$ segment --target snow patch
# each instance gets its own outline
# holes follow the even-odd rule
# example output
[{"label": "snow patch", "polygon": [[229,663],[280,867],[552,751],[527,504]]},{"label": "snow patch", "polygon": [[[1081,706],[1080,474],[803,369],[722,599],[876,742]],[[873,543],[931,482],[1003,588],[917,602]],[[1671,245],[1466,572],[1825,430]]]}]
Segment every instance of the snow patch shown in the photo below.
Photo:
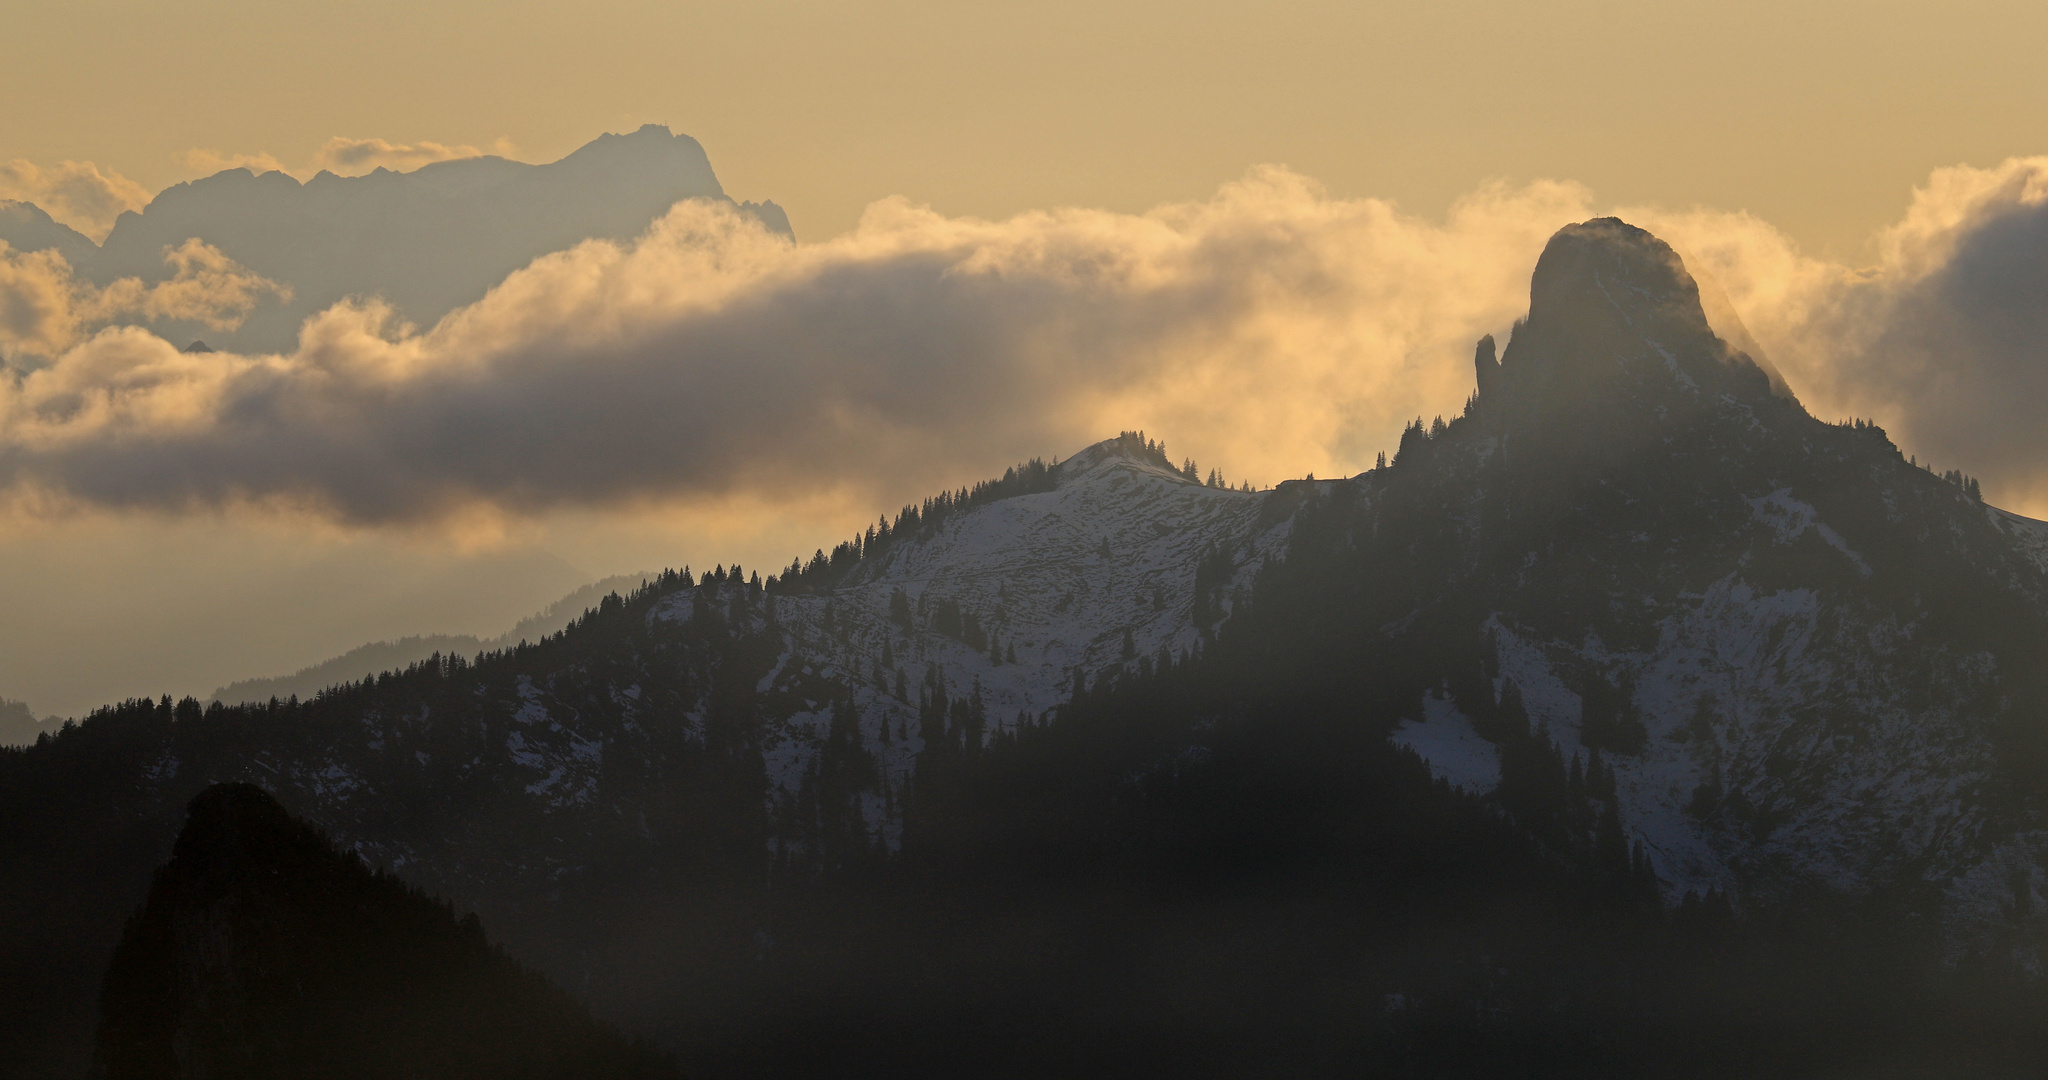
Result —
[{"label": "snow patch", "polygon": [[1424,721],[1406,720],[1390,737],[1395,744],[1412,750],[1424,759],[1435,776],[1471,794],[1486,794],[1498,786],[1500,778],[1500,762],[1497,748],[1478,734],[1471,722],[1448,698],[1434,692],[1424,698]]},{"label": "snow patch", "polygon": [[1824,542],[1851,560],[1865,578],[1874,572],[1860,554],[1851,548],[1836,530],[1819,520],[1818,511],[1811,505],[1792,497],[1790,488],[1782,488],[1766,496],[1746,500],[1757,519],[1771,526],[1779,543],[1791,543],[1809,529],[1814,529]]}]

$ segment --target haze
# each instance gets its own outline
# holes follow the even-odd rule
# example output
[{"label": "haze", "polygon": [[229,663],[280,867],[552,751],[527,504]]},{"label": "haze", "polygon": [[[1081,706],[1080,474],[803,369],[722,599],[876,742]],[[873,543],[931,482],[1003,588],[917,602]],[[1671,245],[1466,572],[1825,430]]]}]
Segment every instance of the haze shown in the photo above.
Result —
[{"label": "haze", "polygon": [[[2048,396],[2040,349],[2048,294],[2042,83],[2031,71],[2048,16],[2039,6],[1662,5],[1038,5],[201,5],[14,4],[0,48],[0,197],[31,201],[95,239],[163,188],[235,165],[351,175],[485,153],[551,163],[598,136],[658,122],[700,140],[726,194],[786,208],[796,245],[737,215],[691,203],[641,237],[616,237],[516,272],[494,296],[410,335],[352,308],[326,309],[336,348],[183,364],[184,329],[64,277],[76,317],[17,334],[8,358],[43,379],[0,392],[1,696],[69,715],[128,694],[185,693],[307,665],[373,638],[437,631],[493,634],[588,579],[647,566],[781,565],[923,495],[1139,426],[1236,481],[1363,469],[1413,416],[1454,412],[1469,388],[1472,341],[1519,315],[1535,253],[1558,225],[1615,210],[1667,237],[1726,292],[1734,310],[1817,415],[1873,415],[1909,453],[1982,477],[1991,502],[2048,517],[2048,464],[2034,439]],[[79,417],[49,405],[143,371],[153,380],[130,412]],[[247,312],[277,311],[275,296],[200,265],[188,283],[234,284]],[[248,381],[261,375],[289,409],[251,428]],[[11,257],[0,287],[42,287],[50,267]],[[179,317],[233,316],[195,284]]]}]

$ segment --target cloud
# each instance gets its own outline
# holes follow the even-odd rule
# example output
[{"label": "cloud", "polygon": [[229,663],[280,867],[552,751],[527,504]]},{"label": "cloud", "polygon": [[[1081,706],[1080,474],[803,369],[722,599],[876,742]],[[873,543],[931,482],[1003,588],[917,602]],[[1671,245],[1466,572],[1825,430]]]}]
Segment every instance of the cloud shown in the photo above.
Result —
[{"label": "cloud", "polygon": [[[0,241],[0,358],[52,357],[73,346],[90,328],[124,319],[193,321],[221,330],[235,329],[266,297],[289,301],[291,289],[258,276],[195,237],[164,253],[165,263],[174,270],[170,277],[150,286],[135,278],[118,279],[102,289],[77,276],[58,251],[16,252]],[[0,420],[0,443],[6,439],[6,420]]]},{"label": "cloud", "polygon": [[319,166],[344,175],[367,172],[382,166],[403,172],[436,162],[482,156],[488,153],[508,154],[513,147],[501,138],[491,152],[467,144],[449,145],[436,142],[395,143],[379,138],[360,139],[336,136],[326,140],[315,158]]},{"label": "cloud", "polygon": [[1943,469],[1958,468],[1981,477],[1991,501],[2048,517],[2048,446],[2038,433],[2048,429],[2048,157],[2013,158],[1993,168],[1941,168],[1914,195],[1903,219],[1879,234],[1875,264],[1853,268],[1803,256],[1784,236],[1755,219],[1672,220],[1667,229],[1695,244],[1694,257],[1730,291],[1731,300],[1812,411],[1824,417],[1874,417],[1904,449]]},{"label": "cloud", "polygon": [[92,162],[63,161],[53,167],[42,167],[24,159],[0,163],[0,198],[32,202],[54,218],[98,241],[103,240],[122,211],[140,210],[149,200],[149,193],[138,184],[111,170],[102,170]]},{"label": "cloud", "polygon": [[481,503],[518,516],[565,508],[728,497],[749,488],[802,497],[887,482],[925,486],[1036,454],[1067,451],[1127,426],[1179,437],[1178,448],[1258,479],[1365,466],[1410,414],[1463,400],[1472,339],[1518,315],[1528,267],[1553,225],[1582,213],[1586,192],[1570,184],[1488,189],[1460,203],[1444,225],[1404,216],[1382,200],[1331,200],[1299,175],[1265,168],[1205,201],[1134,215],[1059,209],[996,222],[946,217],[898,199],[875,204],[853,234],[819,245],[795,246],[720,203],[683,202],[635,244],[593,242],[540,260],[430,330],[409,333],[372,301],[336,307],[310,320],[290,356],[188,358],[139,331],[106,330],[0,397],[0,483],[57,490],[97,504],[169,509],[277,499],[364,524],[451,519]]},{"label": "cloud", "polygon": [[173,276],[143,290],[130,286],[135,299],[117,301],[128,306],[117,310],[138,310],[149,320],[195,321],[217,330],[235,330],[265,297],[288,303],[292,296],[291,289],[255,274],[196,237],[164,252],[164,262],[173,269]]},{"label": "cloud", "polygon": [[[1526,311],[1528,270],[1556,227],[1610,210],[1574,184],[1487,185],[1432,222],[1375,199],[1336,199],[1286,169],[1262,168],[1204,200],[1136,215],[1064,208],[995,221],[948,217],[897,198],[874,204],[851,234],[796,246],[721,203],[682,202],[635,243],[589,242],[539,260],[430,329],[409,328],[376,301],[353,301],[310,318],[291,354],[187,356],[137,328],[109,328],[0,390],[0,489],[21,500],[158,511],[273,505],[353,526],[409,525],[468,531],[577,511],[763,505],[887,505],[1136,426],[1169,439],[1174,452],[1258,481],[1364,469],[1410,417],[1455,410],[1471,389],[1471,343]],[[2029,165],[1938,178],[1886,238],[1881,264],[1856,270],[1809,258],[1770,225],[1746,214],[1621,208],[1711,274],[1799,394],[1824,418],[1879,400],[1895,433],[1950,432],[1958,457],[1941,460],[2018,493],[2048,466],[2027,436],[2048,421],[2048,394],[2039,393],[2041,214]],[[225,268],[194,258],[194,280],[224,281]],[[254,296],[225,285],[205,296]],[[1925,397],[1929,378],[1952,393]]]},{"label": "cloud", "polygon": [[398,143],[379,138],[361,139],[335,135],[327,140],[315,154],[309,165],[291,166],[267,151],[253,154],[226,153],[210,148],[194,148],[180,155],[181,162],[205,176],[233,168],[246,168],[258,174],[276,170],[302,179],[324,168],[341,175],[356,175],[384,167],[405,172],[431,163],[495,154],[506,157],[517,149],[508,139],[498,138],[489,150],[466,144],[445,144],[429,141]]},{"label": "cloud", "polygon": [[73,343],[79,320],[80,294],[67,262],[55,249],[22,254],[14,252],[0,241],[0,357],[23,354],[43,356],[55,354]]},{"label": "cloud", "polygon": [[203,175],[209,176],[226,170],[245,168],[259,174],[275,171],[294,175],[294,170],[288,167],[272,154],[265,152],[254,154],[225,154],[217,150],[208,148],[193,148],[180,155],[180,160],[190,168]]}]

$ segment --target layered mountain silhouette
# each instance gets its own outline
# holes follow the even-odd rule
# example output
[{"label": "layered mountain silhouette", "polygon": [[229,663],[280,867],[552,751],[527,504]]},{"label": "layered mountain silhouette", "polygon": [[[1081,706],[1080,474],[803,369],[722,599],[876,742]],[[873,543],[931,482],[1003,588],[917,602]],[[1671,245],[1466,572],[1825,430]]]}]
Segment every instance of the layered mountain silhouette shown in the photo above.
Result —
[{"label": "layered mountain silhouette", "polygon": [[105,978],[94,1074],[107,1080],[228,1077],[535,1077],[669,1077],[680,1075],[655,1054],[594,1022],[571,999],[491,946],[474,916],[458,919],[449,908],[338,850],[312,826],[293,818],[259,787],[222,783],[195,796],[169,861],[155,876],[146,902],[124,930]]},{"label": "layered mountain silhouette", "polygon": [[[655,574],[612,575],[578,589],[493,638],[482,638],[465,634],[428,634],[366,644],[288,675],[240,680],[215,690],[208,699],[234,703],[264,701],[270,698],[312,697],[321,691],[385,671],[402,669],[442,655],[468,655],[510,648],[523,641],[537,641],[559,632],[610,593],[637,588]],[[0,734],[0,743],[12,741]]]},{"label": "layered mountain silhouette", "polygon": [[[383,169],[349,178],[323,171],[304,184],[282,172],[255,173],[243,167],[167,188],[139,213],[124,213],[98,247],[26,203],[0,207],[0,240],[23,252],[56,247],[77,270],[99,285],[130,276],[150,283],[170,276],[164,252],[197,237],[247,268],[292,290],[289,302],[265,302],[232,332],[193,323],[160,323],[154,328],[176,341],[204,335],[214,347],[242,351],[288,351],[304,318],[350,296],[382,297],[405,319],[425,327],[457,307],[473,303],[498,282],[536,257],[591,239],[631,240],[678,201],[696,198],[728,201],[699,142],[654,124],[628,134],[606,134],[555,163],[531,165],[493,156],[438,162],[404,173]],[[775,231],[792,236],[786,214],[773,201],[736,204]]]},{"label": "layered mountain silhouette", "polygon": [[0,761],[0,855],[24,883],[0,918],[48,932],[6,946],[21,992],[0,1013],[58,1062],[90,1026],[84,997],[194,792],[222,779],[258,782],[375,863],[483,915],[513,952],[708,1074],[804,1075],[888,1068],[948,1075],[1088,1073],[1803,1076],[1880,1067],[2020,1075],[2048,1049],[2039,1039],[2048,758],[2048,527],[1983,505],[1967,482],[1910,464],[1874,424],[1813,419],[1749,352],[1716,337],[1678,256],[1646,232],[1606,218],[1561,230],[1536,265],[1530,311],[1503,350],[1479,343],[1476,391],[1458,417],[1409,427],[1392,462],[1356,477],[1231,491],[1137,432],[912,506],[836,549],[773,571],[666,572],[542,640],[472,658],[443,656],[290,703],[125,702]]},{"label": "layered mountain silhouette", "polygon": [[39,735],[48,730],[23,702],[0,698],[0,745],[22,745],[34,742]]}]

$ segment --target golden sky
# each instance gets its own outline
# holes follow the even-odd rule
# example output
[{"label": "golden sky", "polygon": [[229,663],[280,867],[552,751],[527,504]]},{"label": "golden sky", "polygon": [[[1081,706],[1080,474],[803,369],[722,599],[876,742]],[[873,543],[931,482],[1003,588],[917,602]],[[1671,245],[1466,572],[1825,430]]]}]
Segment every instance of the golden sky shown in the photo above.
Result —
[{"label": "golden sky", "polygon": [[1485,179],[1572,178],[1619,204],[1701,205],[1757,213],[1817,253],[1854,258],[1932,168],[2042,151],[2048,82],[2038,76],[2048,8],[2040,3],[1722,3],[1304,2],[776,2],[349,2],[11,0],[0,39],[0,160],[93,161],[152,190],[195,175],[193,149],[308,165],[331,136],[491,147],[506,139],[522,160],[552,161],[601,132],[657,121],[700,138],[735,197],[779,200],[808,240],[846,232],[872,200],[902,194],[951,214],[997,217],[1054,204],[1141,211],[1162,202],[1205,197],[1255,164],[1286,164],[1345,196],[1390,198],[1412,213],[1435,214]]},{"label": "golden sky", "polygon": [[[284,673],[370,640],[439,630],[493,634],[583,582],[613,573],[741,560],[764,573],[913,499],[1136,427],[1255,484],[1364,469],[1413,416],[1455,412],[1472,386],[1471,343],[1526,311],[1528,271],[1552,229],[1613,212],[1664,236],[1719,285],[1817,416],[1875,416],[1910,453],[1983,475],[1988,499],[2048,516],[2048,464],[2030,433],[2048,422],[2048,366],[2025,348],[2047,324],[2048,82],[2038,75],[2048,4],[1180,3],[299,3],[10,0],[0,20],[0,186],[100,236],[122,206],[229,165],[359,171],[481,151],[552,162],[603,133],[660,123],[700,139],[729,195],[783,205],[801,242],[793,247],[716,208],[684,204],[642,239],[544,258],[441,326],[394,336],[346,305],[315,320],[337,347],[272,357],[189,357],[143,330],[91,331],[172,308],[244,313],[273,287],[203,245],[181,249],[178,280],[145,292],[75,283],[49,254],[0,254],[0,293],[35,299],[49,317],[0,344],[41,349],[48,369],[0,387],[0,449],[12,454],[0,514],[0,695],[66,714],[129,694],[202,693],[233,679]],[[449,414],[513,436],[535,415],[589,452],[513,464],[482,440],[476,456],[422,452]],[[229,424],[255,383],[325,426],[279,420],[269,443]]]}]

